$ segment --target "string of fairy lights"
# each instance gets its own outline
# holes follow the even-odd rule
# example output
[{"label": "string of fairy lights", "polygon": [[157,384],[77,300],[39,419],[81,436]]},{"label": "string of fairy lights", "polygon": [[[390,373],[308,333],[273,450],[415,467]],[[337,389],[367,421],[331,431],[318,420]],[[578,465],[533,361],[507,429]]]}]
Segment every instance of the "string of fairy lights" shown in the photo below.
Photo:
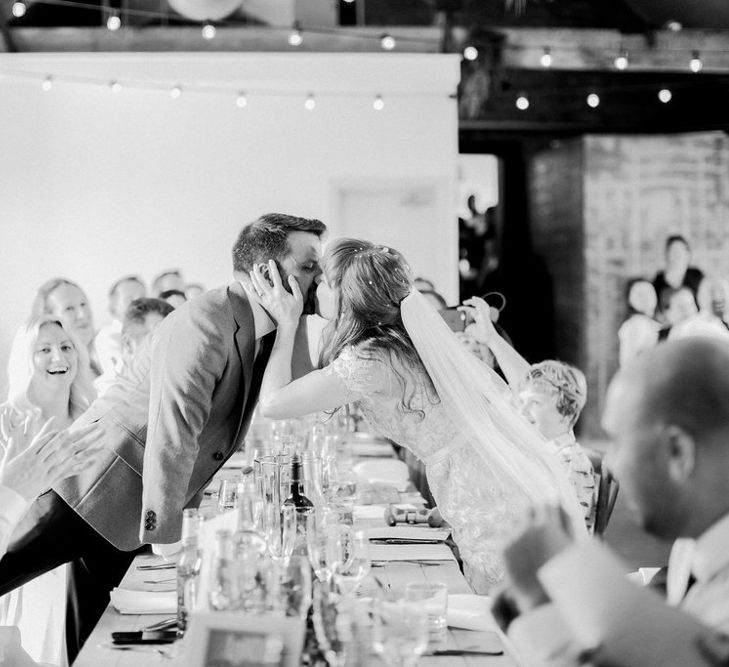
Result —
[{"label": "string of fairy lights", "polygon": [[[304,44],[307,34],[334,34],[366,40],[378,39],[382,51],[395,52],[400,42],[420,43],[434,50],[440,42],[432,38],[407,35],[394,35],[389,32],[373,35],[372,31],[365,32],[338,28],[308,26],[304,27],[297,20],[292,26],[266,26],[271,30],[283,33],[290,48],[296,49]],[[44,74],[40,80],[41,91],[50,92],[56,83],[64,81],[107,86],[115,95],[126,89],[165,89],[172,99],[180,99],[184,93],[199,93],[230,94],[230,90],[206,86],[184,85],[178,82],[169,84],[138,81],[102,80],[98,78]],[[104,12],[106,28],[112,33],[124,28],[121,10],[111,7],[106,8],[78,0],[35,0],[37,4],[56,5]],[[703,53],[697,49],[675,48],[663,46],[661,50],[686,54],[686,72],[698,75],[704,71],[704,58],[713,54],[727,54],[729,49],[711,49]],[[534,64],[535,69],[551,70],[558,62],[561,52],[580,50],[580,46],[564,44],[543,47]],[[227,19],[218,21],[202,21],[201,26],[201,38],[207,41],[215,40],[219,27],[241,26],[245,22]],[[631,65],[631,52],[621,46],[614,53],[612,68],[617,72],[629,72]],[[146,9],[129,8],[124,10],[124,15],[150,19],[169,19],[172,14]],[[669,104],[674,96],[671,83],[659,86],[651,83],[659,103]],[[343,92],[317,94],[308,91],[303,98],[303,108],[312,112],[317,106],[317,98],[323,96],[346,96]],[[483,56],[477,44],[466,44],[462,51],[463,61],[474,62]],[[520,90],[515,94],[514,103],[518,111],[526,111],[533,105],[526,91]],[[591,90],[584,95],[585,105],[596,110],[602,102],[599,91]],[[11,11],[15,18],[20,19],[27,13],[28,5],[27,0],[14,0]],[[248,106],[251,91],[237,90],[234,94],[235,105],[242,110]],[[374,111],[381,111],[386,107],[382,93],[375,93],[369,101]],[[1,70],[3,74],[38,79],[39,73]],[[678,32],[683,27],[673,20],[665,25],[669,31]],[[259,94],[291,96],[291,93],[258,90]],[[507,44],[506,49],[534,49],[530,46]],[[555,94],[571,94],[570,90],[562,89]],[[649,84],[642,83],[634,86],[645,89]],[[357,0],[342,0],[353,4]],[[629,89],[630,83],[620,89]],[[647,47],[642,51],[652,51]]]}]

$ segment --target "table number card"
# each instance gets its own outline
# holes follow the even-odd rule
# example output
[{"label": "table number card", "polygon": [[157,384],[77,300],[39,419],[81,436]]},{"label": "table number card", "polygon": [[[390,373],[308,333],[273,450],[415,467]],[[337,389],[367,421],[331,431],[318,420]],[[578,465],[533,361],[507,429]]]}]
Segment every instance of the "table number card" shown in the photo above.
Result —
[{"label": "table number card", "polygon": [[302,619],[269,615],[253,616],[236,612],[219,612],[194,615],[185,642],[187,646],[187,667],[294,667],[300,666],[304,635],[304,623]]}]

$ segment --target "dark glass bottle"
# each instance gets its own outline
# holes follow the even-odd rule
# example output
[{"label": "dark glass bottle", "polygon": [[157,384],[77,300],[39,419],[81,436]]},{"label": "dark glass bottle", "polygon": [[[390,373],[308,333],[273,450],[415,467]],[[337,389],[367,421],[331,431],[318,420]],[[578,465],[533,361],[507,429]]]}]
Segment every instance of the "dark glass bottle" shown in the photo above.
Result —
[{"label": "dark glass bottle", "polygon": [[[306,532],[307,528],[307,518],[314,510],[314,504],[304,495],[301,457],[297,454],[293,454],[291,461],[289,494],[282,506],[285,535],[289,530],[288,526],[291,519],[295,520],[295,535],[293,539],[293,545],[292,554],[306,556],[308,553]],[[292,511],[296,517],[288,516]]]}]

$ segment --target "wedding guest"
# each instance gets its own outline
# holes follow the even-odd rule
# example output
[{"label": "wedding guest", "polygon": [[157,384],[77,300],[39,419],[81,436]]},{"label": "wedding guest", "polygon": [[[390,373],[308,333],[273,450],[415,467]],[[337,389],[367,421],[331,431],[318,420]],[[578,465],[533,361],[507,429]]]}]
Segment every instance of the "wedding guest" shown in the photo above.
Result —
[{"label": "wedding guest", "polygon": [[87,295],[78,284],[65,278],[59,277],[44,282],[38,289],[31,313],[33,317],[39,317],[43,315],[50,315],[61,320],[71,333],[76,336],[86,349],[84,360],[88,365],[94,378],[99,376],[102,372],[94,340],[96,334],[91,307]]},{"label": "wedding guest", "polygon": [[[13,530],[22,519],[30,504],[37,496],[61,480],[79,473],[93,464],[98,452],[98,429],[93,425],[72,433],[65,429],[60,432],[53,430],[53,420],[46,421],[38,430],[34,438],[24,431],[24,421],[12,426],[6,415],[5,421],[0,427],[2,433],[0,444],[0,557],[5,555]],[[0,664],[16,667],[34,667],[39,664],[23,649],[20,629],[13,625],[0,626]],[[57,664],[67,664],[64,656],[60,656]],[[52,667],[50,663],[44,663],[39,667]],[[34,644],[34,637],[29,637],[29,644]],[[45,635],[45,629],[40,629],[41,633]]]},{"label": "wedding guest", "polygon": [[202,294],[206,291],[203,285],[198,283],[188,283],[185,289],[185,295],[188,300],[192,299]]},{"label": "wedding guest", "polygon": [[670,288],[664,289],[664,295],[666,299],[666,307],[663,314],[666,324],[659,332],[658,337],[659,342],[670,338],[672,330],[691,318],[698,313],[695,296],[688,287],[681,287],[677,289]]},{"label": "wedding guest", "polygon": [[575,367],[560,361],[548,360],[531,365],[498,333],[491,316],[491,309],[483,299],[472,297],[464,302],[466,311],[470,313],[475,322],[474,333],[481,342],[489,347],[512,389],[517,392],[523,412],[545,438],[547,446],[558,458],[569,477],[584,515],[586,525],[589,531],[593,529],[596,498],[595,474],[590,458],[576,439],[574,429],[586,401],[587,386],[584,374]]},{"label": "wedding guest", "polygon": [[176,289],[163,290],[159,295],[159,298],[165,301],[169,304],[174,308],[178,307],[187,301],[186,292]]},{"label": "wedding guest", "polygon": [[174,308],[168,303],[160,298],[137,298],[129,304],[123,319],[120,344],[120,363],[116,369],[97,378],[94,384],[100,397],[104,394],[117,382],[124,371],[124,367],[131,364],[135,355],[151,332]]},{"label": "wedding guest", "polygon": [[[273,254],[285,274],[295,276],[307,294],[307,314],[313,313],[322,237],[326,229],[322,221],[274,213],[262,216],[242,229],[231,252],[235,281],[184,304],[164,319],[119,379],[102,397],[97,398],[75,424],[98,423],[104,430],[102,441],[107,451],[97,466],[57,485],[33,504],[31,519],[15,532],[16,549],[0,560],[0,592],[5,593],[54,566],[80,558],[87,566],[92,584],[80,600],[81,639],[89,635],[108,603],[110,590],[118,584],[142,543],[170,544],[180,539],[183,508],[197,506],[210,479],[242,444],[257,399],[259,386],[277,324],[264,309],[249,301],[239,281],[247,272]],[[293,370],[298,375],[311,368],[306,335],[306,317],[301,318]]]},{"label": "wedding guest", "polygon": [[113,320],[107,325],[101,327],[95,337],[95,343],[100,365],[104,375],[114,375],[120,370],[122,362],[121,353],[121,335],[123,318],[130,303],[134,300],[146,296],[146,287],[139,277],[130,275],[121,278],[114,282],[109,290],[109,311]]},{"label": "wedding guest", "polygon": [[657,306],[657,296],[652,283],[639,277],[628,284],[627,299],[629,316],[621,325],[618,331],[619,347],[619,360],[621,367],[643,351],[652,347],[658,342],[658,337],[661,326],[655,318],[655,314]]},{"label": "wedding guest", "polygon": [[668,306],[668,301],[671,294],[668,289],[676,290],[682,287],[687,287],[696,298],[699,285],[703,277],[703,272],[699,269],[690,265],[691,257],[691,251],[688,241],[682,235],[676,234],[668,237],[665,243],[664,268],[657,273],[653,281],[654,288],[658,297],[658,308],[661,313],[665,311]]},{"label": "wedding guest", "polygon": [[185,287],[185,283],[180,269],[171,269],[162,272],[155,277],[153,281],[151,290],[152,296],[159,298],[162,292],[169,290],[176,290],[184,293]]},{"label": "wedding guest", "polygon": [[[86,349],[71,330],[58,319],[48,316],[32,319],[18,331],[10,352],[8,368],[8,401],[0,407],[0,419],[6,426],[0,439],[3,449],[7,449],[13,436],[18,440],[24,434],[28,439],[41,432],[43,424],[52,419],[55,428],[65,429],[87,408],[95,396],[86,359]],[[37,660],[58,664],[65,664],[65,637],[66,567],[61,566],[16,589],[4,598],[3,623],[20,627],[25,648]],[[13,548],[11,543],[8,557],[12,558]]]},{"label": "wedding guest", "polygon": [[723,319],[727,294],[727,288],[726,281],[714,276],[707,276],[701,282],[697,295],[699,311],[672,327],[667,338],[671,340],[695,336],[705,336],[721,338],[729,340],[729,330]]},{"label": "wedding guest", "polygon": [[647,532],[663,540],[677,540],[669,560],[667,600],[678,605],[683,615],[671,612],[654,592],[638,588],[624,577],[625,570],[607,548],[597,543],[572,543],[557,513],[545,510],[514,539],[504,554],[511,583],[496,607],[503,621],[510,600],[511,611],[522,614],[512,622],[508,633],[530,665],[564,665],[579,654],[601,665],[693,665],[714,664],[696,644],[712,637],[711,631],[729,632],[729,445],[729,343],[705,337],[667,342],[643,353],[615,375],[608,392],[602,425],[613,439],[607,459],[639,524]]}]

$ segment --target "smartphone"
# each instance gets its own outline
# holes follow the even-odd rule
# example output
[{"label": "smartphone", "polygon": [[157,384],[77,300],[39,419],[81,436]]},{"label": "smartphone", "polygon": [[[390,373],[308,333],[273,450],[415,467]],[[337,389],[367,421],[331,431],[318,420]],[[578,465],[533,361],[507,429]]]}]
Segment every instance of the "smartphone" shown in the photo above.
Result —
[{"label": "smartphone", "polygon": [[140,631],[124,632],[112,632],[111,634],[113,643],[118,645],[141,644],[162,644],[173,643],[177,638],[177,629],[167,630],[147,632]]},{"label": "smartphone", "polygon": [[467,317],[465,312],[458,310],[455,306],[438,311],[453,332],[462,332],[465,330],[467,323]]}]

